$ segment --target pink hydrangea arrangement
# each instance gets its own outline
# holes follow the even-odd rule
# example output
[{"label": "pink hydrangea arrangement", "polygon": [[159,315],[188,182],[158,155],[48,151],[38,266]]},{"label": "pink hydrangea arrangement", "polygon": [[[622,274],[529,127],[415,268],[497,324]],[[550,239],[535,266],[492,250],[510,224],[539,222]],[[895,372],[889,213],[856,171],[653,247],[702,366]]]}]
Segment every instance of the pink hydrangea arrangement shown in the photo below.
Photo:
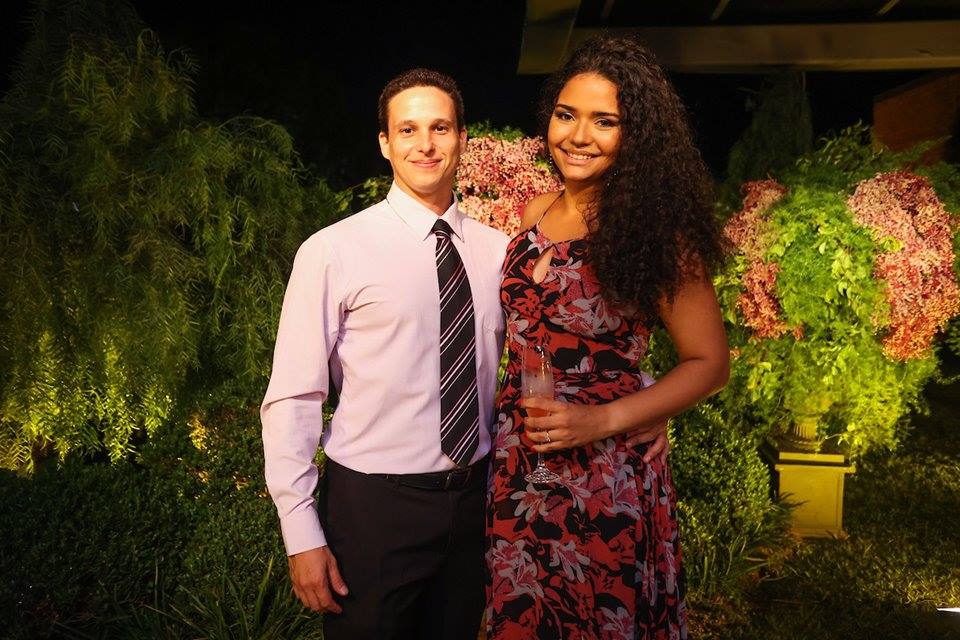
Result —
[{"label": "pink hydrangea arrangement", "polygon": [[740,251],[752,259],[760,257],[764,248],[762,244],[761,232],[768,210],[785,196],[788,189],[774,180],[749,181],[740,188],[744,199],[742,209],[729,219],[724,228],[724,233],[727,239]]},{"label": "pink hydrangea arrangement", "polygon": [[788,330],[788,326],[782,319],[782,310],[776,296],[776,277],[779,267],[775,262],[765,262],[762,258],[763,248],[762,238],[767,211],[787,193],[787,189],[772,179],[745,183],[741,190],[744,197],[743,208],[728,221],[724,228],[724,234],[734,247],[749,259],[750,264],[743,276],[744,290],[737,299],[736,306],[743,314],[745,323],[761,338],[776,338]]},{"label": "pink hydrangea arrangement", "polygon": [[[952,230],[957,224],[925,178],[903,171],[881,173],[860,183],[845,203],[855,223],[869,229],[879,249],[874,258],[874,278],[883,285],[888,312],[873,315],[874,329],[881,337],[884,353],[891,359],[902,360],[927,357],[935,334],[960,312],[960,294],[953,268]],[[744,201],[742,209],[730,218],[724,229],[725,236],[747,262],[740,278],[742,290],[735,304],[756,338],[778,338],[790,329],[777,294],[778,262],[766,260],[764,254],[778,232],[769,225],[769,211],[787,194],[787,188],[772,180],[747,182],[743,187]],[[799,339],[803,334],[802,323],[793,327],[794,336]]]},{"label": "pink hydrangea arrangement", "polygon": [[753,330],[755,335],[760,338],[777,338],[788,330],[788,326],[782,319],[782,309],[776,297],[776,276],[780,266],[774,262],[768,263],[755,258],[743,276],[744,292],[737,298],[737,307],[743,314],[745,323]]},{"label": "pink hydrangea arrangement", "polygon": [[[792,446],[819,446],[818,440],[834,438],[853,455],[897,443],[899,423],[918,401],[924,385],[936,371],[937,359],[931,343],[952,317],[960,315],[960,298],[954,266],[954,221],[926,178],[902,171],[864,172],[849,180],[836,168],[821,166],[787,175],[784,184],[769,180],[745,183],[743,205],[723,227],[734,254],[716,281],[735,356],[723,401],[730,411],[745,411],[752,421],[773,431],[790,432]],[[814,440],[807,430],[812,421],[817,426]]]},{"label": "pink hydrangea arrangement", "polygon": [[926,356],[935,334],[946,326],[949,320],[960,312],[960,295],[953,269],[954,259],[951,232],[956,223],[925,178],[902,171],[881,173],[860,183],[847,201],[857,223],[870,229],[875,240],[886,248],[876,255],[874,276],[886,284],[885,298],[890,310],[887,330],[882,340],[885,352],[889,357],[901,360]]},{"label": "pink hydrangea arrangement", "polygon": [[522,137],[515,140],[506,140],[484,136],[469,139],[461,158],[457,174],[457,188],[461,198],[460,206],[467,215],[483,223],[498,229],[513,237],[520,229],[520,215],[525,204],[537,195],[560,188],[561,183],[544,159],[544,143],[540,137]]}]

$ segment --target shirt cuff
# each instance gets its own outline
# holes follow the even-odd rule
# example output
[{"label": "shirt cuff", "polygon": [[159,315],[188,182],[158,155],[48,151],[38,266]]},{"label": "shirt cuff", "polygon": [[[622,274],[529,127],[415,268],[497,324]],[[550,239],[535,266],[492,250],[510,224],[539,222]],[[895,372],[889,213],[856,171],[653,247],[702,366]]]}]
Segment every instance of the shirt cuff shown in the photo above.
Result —
[{"label": "shirt cuff", "polygon": [[280,521],[282,535],[287,555],[290,556],[327,545],[315,508],[311,505],[307,508],[289,514]]}]

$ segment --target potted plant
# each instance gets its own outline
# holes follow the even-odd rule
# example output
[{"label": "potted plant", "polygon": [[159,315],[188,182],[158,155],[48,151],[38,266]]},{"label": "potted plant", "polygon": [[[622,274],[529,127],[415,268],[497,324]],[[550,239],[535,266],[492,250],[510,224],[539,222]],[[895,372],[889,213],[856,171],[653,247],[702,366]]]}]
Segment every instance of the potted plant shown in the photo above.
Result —
[{"label": "potted plant", "polygon": [[960,310],[953,241],[958,217],[947,210],[938,188],[954,203],[958,173],[955,165],[903,171],[904,157],[874,150],[862,140],[865,129],[853,128],[801,160],[777,180],[752,181],[742,185],[743,201],[724,226],[732,257],[716,282],[734,353],[730,383],[721,398],[728,411],[746,414],[760,434],[771,436],[777,450],[793,452],[817,466],[838,462],[826,454],[854,459],[870,449],[895,447],[904,417],[919,403],[923,385],[936,373],[938,363],[934,338]]}]

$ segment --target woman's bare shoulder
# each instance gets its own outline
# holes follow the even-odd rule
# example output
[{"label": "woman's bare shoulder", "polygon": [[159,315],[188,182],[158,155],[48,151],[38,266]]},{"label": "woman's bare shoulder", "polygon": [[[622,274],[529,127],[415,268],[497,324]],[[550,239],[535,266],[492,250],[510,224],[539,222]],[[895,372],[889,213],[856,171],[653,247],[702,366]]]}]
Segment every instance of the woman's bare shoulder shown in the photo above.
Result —
[{"label": "woman's bare shoulder", "polygon": [[526,205],[521,214],[521,229],[526,230],[534,226],[539,220],[547,208],[558,198],[562,191],[551,191],[537,196],[531,199]]}]

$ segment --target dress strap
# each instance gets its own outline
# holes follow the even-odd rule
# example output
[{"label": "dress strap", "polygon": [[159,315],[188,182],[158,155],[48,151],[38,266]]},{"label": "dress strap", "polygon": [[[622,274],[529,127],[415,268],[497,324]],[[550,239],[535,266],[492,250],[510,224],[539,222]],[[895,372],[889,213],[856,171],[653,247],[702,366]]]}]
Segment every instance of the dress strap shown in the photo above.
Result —
[{"label": "dress strap", "polygon": [[534,225],[535,227],[539,227],[539,225],[543,218],[550,209],[563,195],[564,191],[561,189],[557,196],[543,211],[538,219]]}]

